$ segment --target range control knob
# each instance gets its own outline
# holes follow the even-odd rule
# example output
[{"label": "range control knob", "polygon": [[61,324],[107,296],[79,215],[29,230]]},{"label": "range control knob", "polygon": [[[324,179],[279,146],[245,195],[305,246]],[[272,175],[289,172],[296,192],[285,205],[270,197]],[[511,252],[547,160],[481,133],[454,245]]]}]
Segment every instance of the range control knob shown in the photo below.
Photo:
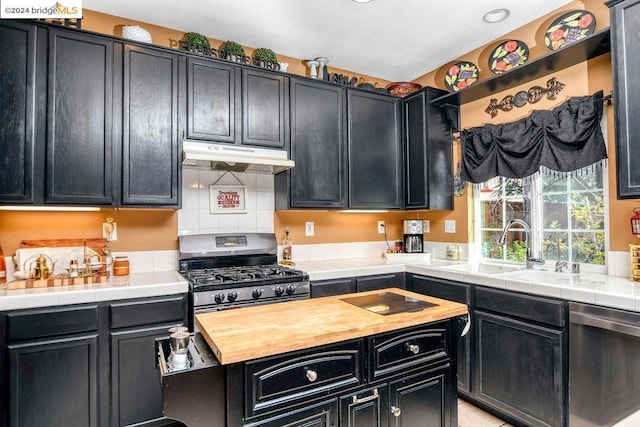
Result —
[{"label": "range control knob", "polygon": [[221,303],[223,302],[225,297],[223,293],[217,293],[216,295],[215,293],[214,299],[216,303]]},{"label": "range control knob", "polygon": [[227,294],[227,300],[230,302],[232,302],[236,300],[238,295],[236,291],[231,291],[231,292]]},{"label": "range control knob", "polygon": [[258,299],[262,294],[262,289],[258,288],[257,288],[252,291],[252,296],[254,299]]},{"label": "range control knob", "polygon": [[275,290],[275,295],[278,296],[278,297],[283,295],[284,293],[284,288],[282,286],[278,285],[277,287],[276,285],[274,292]]},{"label": "range control knob", "polygon": [[296,291],[297,287],[294,285],[288,285],[286,289],[287,294],[290,295],[294,293]]}]

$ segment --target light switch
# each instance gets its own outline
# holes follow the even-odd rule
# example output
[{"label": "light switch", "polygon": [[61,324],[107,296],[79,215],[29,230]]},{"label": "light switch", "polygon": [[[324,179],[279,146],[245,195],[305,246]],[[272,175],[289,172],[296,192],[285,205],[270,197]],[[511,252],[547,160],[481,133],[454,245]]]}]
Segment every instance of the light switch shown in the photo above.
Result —
[{"label": "light switch", "polygon": [[308,222],[305,222],[305,236],[314,236],[314,222],[310,221],[306,221]]},{"label": "light switch", "polygon": [[454,220],[445,220],[445,233],[455,233],[456,231],[456,221]]}]

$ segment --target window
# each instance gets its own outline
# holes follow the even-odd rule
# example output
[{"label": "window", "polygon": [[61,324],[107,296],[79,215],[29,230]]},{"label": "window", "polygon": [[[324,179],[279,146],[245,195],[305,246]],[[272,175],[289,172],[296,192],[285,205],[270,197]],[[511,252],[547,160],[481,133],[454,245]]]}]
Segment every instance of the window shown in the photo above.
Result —
[{"label": "window", "polygon": [[569,264],[576,262],[593,265],[595,271],[604,271],[606,267],[606,188],[606,167],[598,163],[571,174],[556,174],[552,171],[543,171],[527,179],[497,178],[475,187],[476,240],[480,258],[496,260],[525,262],[525,231],[516,224],[508,231],[506,244],[501,245],[498,241],[507,222],[511,219],[521,219],[531,226],[532,256],[544,258],[551,267],[557,261],[565,261]]}]

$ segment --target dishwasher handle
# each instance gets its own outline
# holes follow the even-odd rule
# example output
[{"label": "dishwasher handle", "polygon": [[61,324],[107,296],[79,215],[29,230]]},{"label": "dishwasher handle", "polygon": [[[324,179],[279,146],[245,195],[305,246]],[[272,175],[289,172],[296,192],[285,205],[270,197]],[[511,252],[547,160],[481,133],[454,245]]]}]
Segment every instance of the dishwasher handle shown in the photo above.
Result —
[{"label": "dishwasher handle", "polygon": [[569,314],[569,321],[573,324],[584,325],[607,330],[631,336],[640,337],[640,326],[622,322],[600,316],[594,315],[571,311]]}]

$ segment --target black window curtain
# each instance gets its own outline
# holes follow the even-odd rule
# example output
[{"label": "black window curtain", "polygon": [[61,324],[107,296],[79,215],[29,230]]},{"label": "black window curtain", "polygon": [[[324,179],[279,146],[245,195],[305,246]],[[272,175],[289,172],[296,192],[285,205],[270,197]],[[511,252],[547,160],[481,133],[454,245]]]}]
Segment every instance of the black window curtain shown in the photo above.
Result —
[{"label": "black window curtain", "polygon": [[474,183],[481,183],[498,176],[510,178],[525,178],[537,172],[543,166],[554,171],[565,172],[575,171],[607,158],[606,146],[600,125],[603,112],[603,92],[600,91],[591,96],[573,97],[551,110],[537,110],[532,112],[530,116],[514,122],[496,125],[490,124],[461,131],[462,159],[461,177],[465,180]]}]

